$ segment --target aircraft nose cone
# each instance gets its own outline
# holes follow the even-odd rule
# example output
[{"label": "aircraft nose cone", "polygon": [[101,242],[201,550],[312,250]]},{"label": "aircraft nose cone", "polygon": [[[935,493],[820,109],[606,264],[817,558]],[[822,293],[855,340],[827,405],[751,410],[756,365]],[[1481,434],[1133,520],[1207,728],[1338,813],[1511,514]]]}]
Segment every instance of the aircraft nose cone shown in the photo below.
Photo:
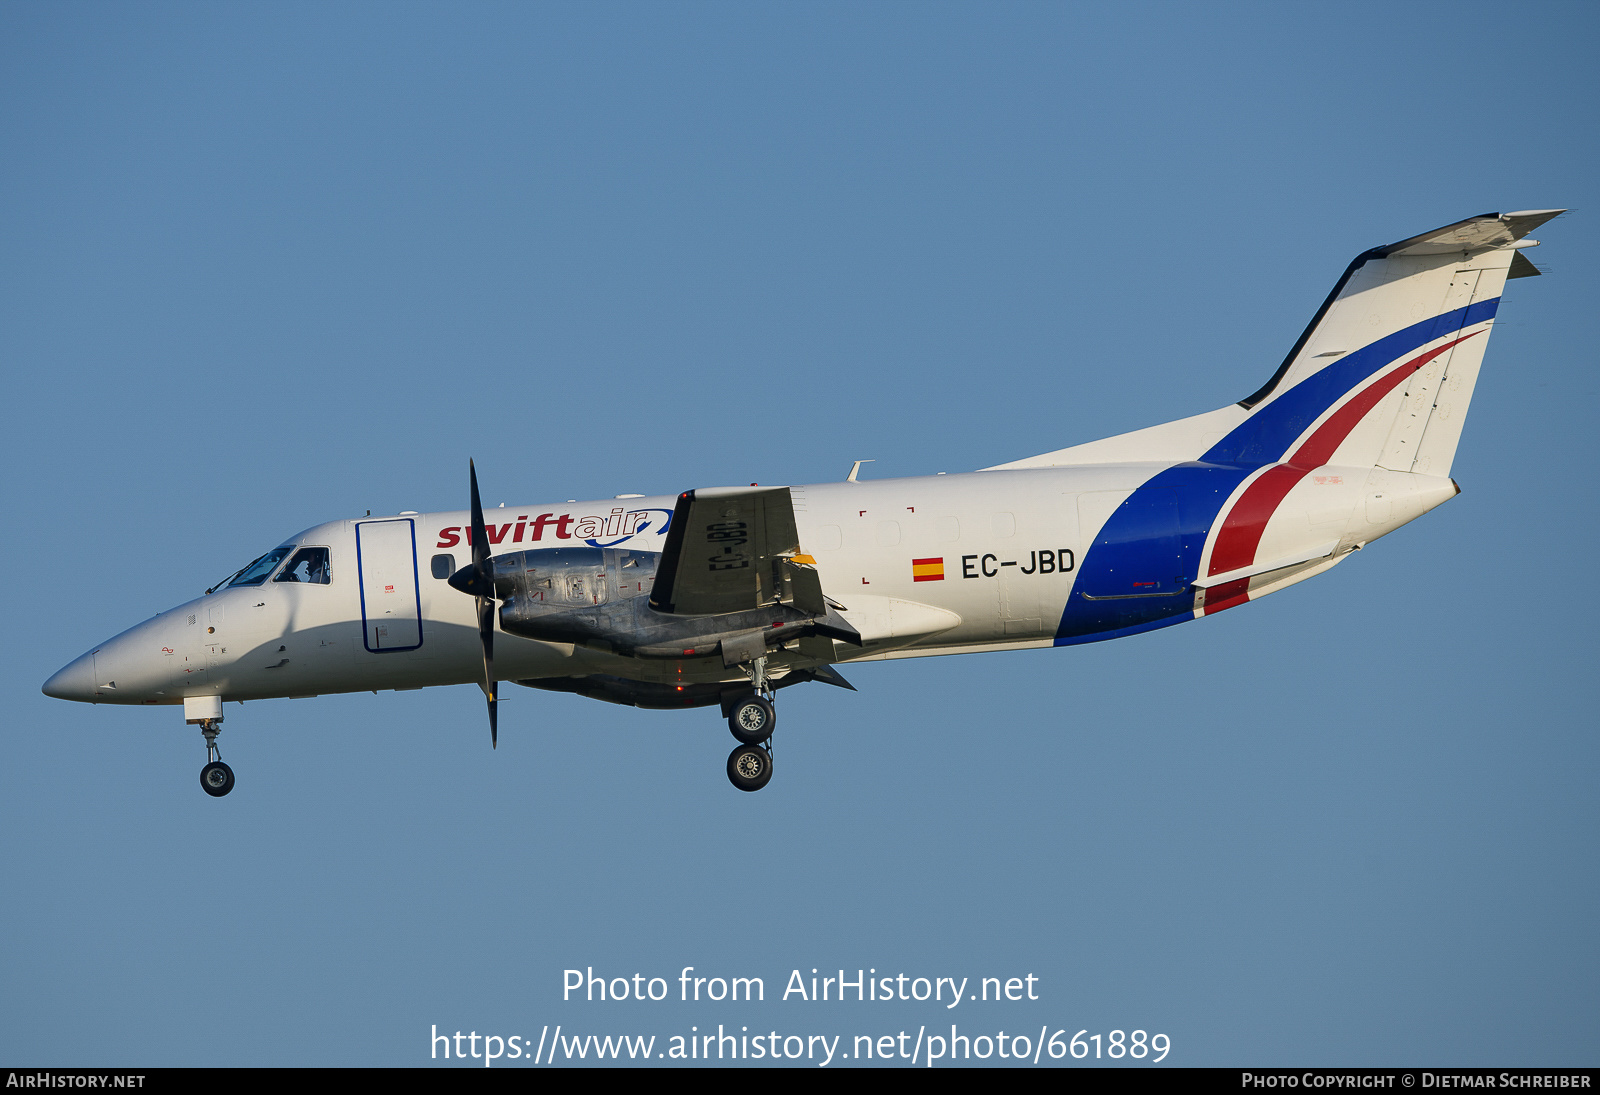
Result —
[{"label": "aircraft nose cone", "polygon": [[42,687],[43,693],[54,698],[91,702],[96,698],[97,686],[93,652],[80,656],[49,678]]}]

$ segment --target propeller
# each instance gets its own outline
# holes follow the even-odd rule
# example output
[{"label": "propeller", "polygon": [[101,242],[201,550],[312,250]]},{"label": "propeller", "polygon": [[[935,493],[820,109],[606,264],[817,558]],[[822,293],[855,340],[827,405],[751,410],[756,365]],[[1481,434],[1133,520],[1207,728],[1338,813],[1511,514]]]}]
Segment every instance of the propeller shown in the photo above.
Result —
[{"label": "propeller", "polygon": [[484,660],[484,678],[480,685],[487,699],[492,748],[497,748],[497,708],[496,685],[493,668],[494,614],[495,610],[493,574],[482,506],[473,462],[469,459],[471,506],[471,535],[472,563],[456,571],[447,581],[452,587],[475,597],[477,618]]}]

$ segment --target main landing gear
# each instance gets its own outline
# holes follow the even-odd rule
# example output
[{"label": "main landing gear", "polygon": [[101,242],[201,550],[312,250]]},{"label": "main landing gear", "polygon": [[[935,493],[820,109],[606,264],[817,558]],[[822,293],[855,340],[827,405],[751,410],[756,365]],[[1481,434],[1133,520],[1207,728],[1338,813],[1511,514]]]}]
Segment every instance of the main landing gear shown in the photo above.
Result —
[{"label": "main landing gear", "polygon": [[771,780],[773,768],[771,738],[776,719],[775,707],[772,701],[773,690],[769,687],[765,672],[766,657],[758,657],[752,663],[749,672],[756,691],[739,698],[727,706],[729,728],[733,735],[741,744],[730,753],[727,763],[727,773],[731,783],[740,790],[750,792],[762,789]]},{"label": "main landing gear", "polygon": [[735,738],[745,745],[758,745],[770,739],[775,721],[775,707],[768,698],[758,695],[749,695],[735,702],[728,719],[731,732]]},{"label": "main landing gear", "polygon": [[742,791],[753,792],[766,786],[772,776],[772,758],[767,749],[759,745],[740,745],[729,755],[727,766],[728,776],[733,785]]},{"label": "main landing gear", "polygon": [[211,797],[221,797],[227,795],[234,787],[235,777],[231,768],[220,759],[220,751],[216,743],[216,739],[219,732],[221,719],[204,719],[200,724],[202,733],[206,741],[208,762],[201,771],[200,778],[202,789]]}]

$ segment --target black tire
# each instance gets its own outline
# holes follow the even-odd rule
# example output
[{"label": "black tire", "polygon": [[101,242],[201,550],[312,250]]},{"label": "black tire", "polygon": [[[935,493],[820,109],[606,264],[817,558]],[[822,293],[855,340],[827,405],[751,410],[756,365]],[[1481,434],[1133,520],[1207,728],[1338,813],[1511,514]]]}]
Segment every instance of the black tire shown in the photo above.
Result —
[{"label": "black tire", "polygon": [[760,790],[770,781],[773,768],[771,755],[760,745],[747,745],[737,746],[728,757],[727,768],[729,779],[736,788],[749,792]]},{"label": "black tire", "polygon": [[776,718],[775,709],[769,701],[759,695],[751,695],[741,699],[734,704],[728,718],[730,730],[735,738],[746,745],[757,745],[771,738]]},{"label": "black tire", "polygon": [[234,774],[228,765],[219,761],[209,763],[202,769],[200,780],[203,790],[212,797],[221,797],[226,795],[233,789],[235,782]]}]

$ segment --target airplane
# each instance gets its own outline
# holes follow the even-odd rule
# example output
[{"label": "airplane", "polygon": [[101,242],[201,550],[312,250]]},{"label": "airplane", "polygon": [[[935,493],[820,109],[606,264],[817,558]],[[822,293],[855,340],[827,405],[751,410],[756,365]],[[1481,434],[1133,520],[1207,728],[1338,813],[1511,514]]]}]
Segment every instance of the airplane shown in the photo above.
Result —
[{"label": "airplane", "polygon": [[1536,275],[1528,233],[1566,210],[1532,210],[1475,217],[1359,254],[1342,275],[1277,370],[1247,398],[1203,414],[967,473],[862,481],[859,460],[842,483],[698,488],[672,495],[484,509],[470,460],[468,510],[331,520],[294,535],[191,601],[132,627],[67,664],[42,686],[48,696],[100,704],[177,705],[207,744],[201,786],[213,798],[229,794],[236,780],[217,747],[224,702],[475,683],[485,692],[492,747],[496,745],[498,692],[503,681],[651,710],[718,705],[738,743],[726,761],[732,786],[755,792],[771,780],[776,692],[804,681],[852,688],[835,667],[841,663],[1083,644],[1134,635],[1229,610],[1317,575],[1460,493],[1450,469],[1506,279]]}]

